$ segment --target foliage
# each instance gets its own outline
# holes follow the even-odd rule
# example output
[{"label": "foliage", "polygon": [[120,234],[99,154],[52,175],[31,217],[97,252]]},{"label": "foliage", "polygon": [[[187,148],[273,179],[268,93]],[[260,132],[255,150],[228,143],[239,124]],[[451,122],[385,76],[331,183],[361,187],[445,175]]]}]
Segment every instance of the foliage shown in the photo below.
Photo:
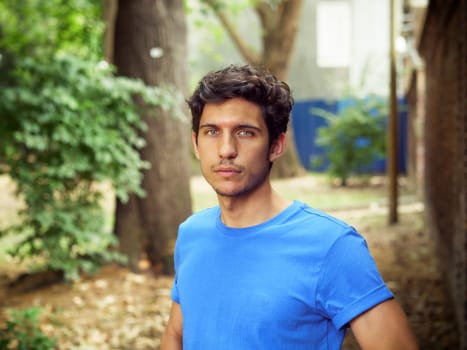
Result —
[{"label": "foliage", "polygon": [[48,337],[40,330],[38,318],[41,312],[41,309],[37,307],[33,307],[23,310],[12,310],[10,319],[7,320],[5,329],[0,329],[0,349],[11,350],[50,350],[56,348],[56,339],[52,339]]},{"label": "foliage", "polygon": [[[141,136],[145,127],[140,116],[143,112],[149,115],[149,109],[142,110],[144,106],[159,106],[172,109],[178,102],[175,94],[165,89],[145,86],[142,82],[114,76],[112,69],[105,63],[93,59],[95,51],[85,47],[84,43],[73,36],[79,28],[87,28],[85,23],[93,23],[85,15],[93,11],[92,1],[78,0],[67,2],[57,0],[49,2],[28,0],[24,2],[7,1],[0,6],[0,10],[7,10],[8,15],[0,15],[0,119],[0,173],[6,173],[16,182],[17,194],[24,200],[25,208],[20,211],[20,222],[0,233],[0,235],[13,233],[21,237],[20,243],[10,251],[11,255],[20,259],[32,258],[40,264],[35,268],[63,271],[67,279],[74,279],[80,271],[92,271],[101,262],[122,258],[107,248],[117,242],[112,234],[103,232],[103,213],[99,203],[102,194],[95,188],[97,183],[110,182],[121,199],[125,200],[129,192],[143,194],[140,184],[142,176],[141,171],[149,165],[140,159],[138,149],[145,145]],[[9,24],[19,24],[20,16],[25,13],[29,16],[24,21],[24,27],[37,34],[38,43],[30,35],[22,36],[22,25],[11,28]],[[83,6],[78,13],[70,13],[71,6]],[[53,6],[64,5],[61,11]],[[80,33],[83,41],[88,35]],[[44,24],[39,24],[41,14]]]},{"label": "foliage", "polygon": [[361,170],[377,158],[385,155],[385,121],[387,114],[387,105],[383,99],[373,95],[363,99],[352,98],[345,107],[339,113],[334,113],[321,109],[315,109],[314,113],[326,119],[328,125],[319,129],[316,143],[324,148],[324,156],[316,156],[312,161],[312,165],[317,166],[323,164],[326,160],[329,161],[328,173],[333,177],[337,177],[341,180],[341,184],[345,186],[346,182],[350,175]]},{"label": "foliage", "polygon": [[102,34],[104,26],[101,20],[101,2],[89,0],[50,0],[46,1],[38,0],[1,0],[0,5],[0,44],[2,55],[7,50],[17,56],[42,57],[62,52],[66,52],[84,58],[95,60],[102,56]]},{"label": "foliage", "polygon": [[110,181],[120,198],[125,199],[128,192],[143,193],[140,187],[141,171],[149,165],[141,160],[137,149],[145,145],[137,130],[145,130],[132,96],[138,94],[148,102],[168,106],[172,103],[160,89],[146,87],[142,82],[113,77],[109,69],[69,56],[59,56],[43,65],[29,59],[19,60],[16,69],[12,74],[18,85],[0,89],[0,138],[4,142],[0,152],[0,158],[6,165],[6,171],[16,183],[18,192],[24,199],[26,206],[20,213],[22,222],[8,230],[24,236],[23,241],[10,253],[17,258],[38,257],[52,270],[63,270],[68,278],[74,278],[80,269],[89,271],[96,267],[94,261],[114,259],[116,255],[107,251],[106,246],[114,241],[113,235],[102,233],[103,215],[99,203],[101,194],[93,189],[96,182]]}]

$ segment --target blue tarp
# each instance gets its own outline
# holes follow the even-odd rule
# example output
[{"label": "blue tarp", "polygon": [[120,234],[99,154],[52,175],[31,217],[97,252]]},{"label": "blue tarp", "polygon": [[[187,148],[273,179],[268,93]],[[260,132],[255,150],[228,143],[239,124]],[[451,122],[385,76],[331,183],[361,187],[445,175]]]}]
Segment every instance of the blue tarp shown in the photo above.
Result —
[{"label": "blue tarp", "polygon": [[[317,136],[317,131],[319,128],[327,125],[326,120],[320,116],[313,114],[313,109],[317,108],[326,110],[330,112],[335,113],[345,107],[347,101],[343,100],[332,101],[321,99],[314,99],[316,100],[296,101],[292,113],[292,124],[298,156],[302,164],[306,169],[316,171],[325,171],[327,166],[325,162],[320,168],[312,167],[311,162],[312,158],[316,156],[322,156],[325,150],[320,146],[316,145],[315,141]],[[405,100],[399,100],[399,128],[398,132],[399,136],[399,172],[405,174],[407,165],[407,105]],[[386,159],[375,159],[373,163],[368,167],[367,173],[385,173],[386,169]]]}]

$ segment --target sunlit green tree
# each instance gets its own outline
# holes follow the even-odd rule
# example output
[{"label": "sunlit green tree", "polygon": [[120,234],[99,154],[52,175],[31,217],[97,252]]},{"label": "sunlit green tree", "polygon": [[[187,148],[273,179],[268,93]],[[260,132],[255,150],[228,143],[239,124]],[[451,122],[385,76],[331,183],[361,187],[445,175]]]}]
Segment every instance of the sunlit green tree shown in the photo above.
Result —
[{"label": "sunlit green tree", "polygon": [[[124,200],[129,193],[143,193],[140,186],[142,170],[149,165],[141,159],[137,150],[145,144],[139,133],[146,128],[139,115],[140,109],[149,104],[169,108],[175,105],[172,95],[156,87],[148,87],[141,81],[115,76],[112,68],[100,59],[102,55],[101,45],[103,25],[100,21],[100,8],[95,1],[26,0],[21,2],[4,0],[0,4],[0,172],[8,175],[15,181],[18,195],[26,204],[20,212],[20,221],[2,233],[17,235],[19,241],[10,252],[14,257],[36,261],[36,269],[59,271],[70,279],[77,277],[80,271],[92,271],[99,263],[119,257],[107,248],[116,242],[113,235],[104,232],[103,213],[100,205],[101,193],[96,190],[96,184],[105,181],[112,184],[118,196]],[[134,104],[135,98],[143,100],[145,104]]]}]

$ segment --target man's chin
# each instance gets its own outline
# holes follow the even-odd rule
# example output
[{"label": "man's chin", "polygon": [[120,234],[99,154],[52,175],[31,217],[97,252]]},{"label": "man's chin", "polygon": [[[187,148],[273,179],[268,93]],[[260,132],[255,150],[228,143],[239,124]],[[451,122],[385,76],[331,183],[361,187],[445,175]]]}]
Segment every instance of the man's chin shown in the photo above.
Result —
[{"label": "man's chin", "polygon": [[249,191],[248,190],[236,188],[230,188],[220,187],[216,187],[218,188],[214,188],[214,190],[218,196],[224,197],[228,197],[235,198],[239,197],[247,193]]},{"label": "man's chin", "polygon": [[242,193],[235,191],[227,191],[223,190],[215,189],[216,194],[221,197],[227,197],[234,198],[238,197],[242,195]]}]

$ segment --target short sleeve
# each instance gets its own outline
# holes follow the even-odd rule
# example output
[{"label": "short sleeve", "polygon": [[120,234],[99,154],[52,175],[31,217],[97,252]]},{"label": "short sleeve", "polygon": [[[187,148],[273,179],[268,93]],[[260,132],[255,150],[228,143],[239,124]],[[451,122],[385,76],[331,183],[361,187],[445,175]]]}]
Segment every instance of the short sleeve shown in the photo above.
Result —
[{"label": "short sleeve", "polygon": [[[179,255],[179,245],[178,238],[174,249],[174,264],[175,274],[173,284],[171,290],[171,298],[174,302],[179,303],[180,303],[180,299],[179,295],[178,286],[177,281],[178,283],[178,273],[180,260]],[[180,237],[180,234],[181,226],[180,224],[178,231],[178,237]]]},{"label": "short sleeve", "polygon": [[323,263],[318,284],[317,295],[317,305],[326,316],[330,318],[337,329],[344,327],[353,319],[362,313],[382,302],[393,297],[392,293],[385,284],[369,251],[366,242],[361,235],[351,228],[348,232],[338,238],[331,247]]},{"label": "short sleeve", "polygon": [[175,302],[179,304],[180,303],[178,290],[177,285],[177,276],[175,275],[174,281],[171,290],[171,299]]}]

